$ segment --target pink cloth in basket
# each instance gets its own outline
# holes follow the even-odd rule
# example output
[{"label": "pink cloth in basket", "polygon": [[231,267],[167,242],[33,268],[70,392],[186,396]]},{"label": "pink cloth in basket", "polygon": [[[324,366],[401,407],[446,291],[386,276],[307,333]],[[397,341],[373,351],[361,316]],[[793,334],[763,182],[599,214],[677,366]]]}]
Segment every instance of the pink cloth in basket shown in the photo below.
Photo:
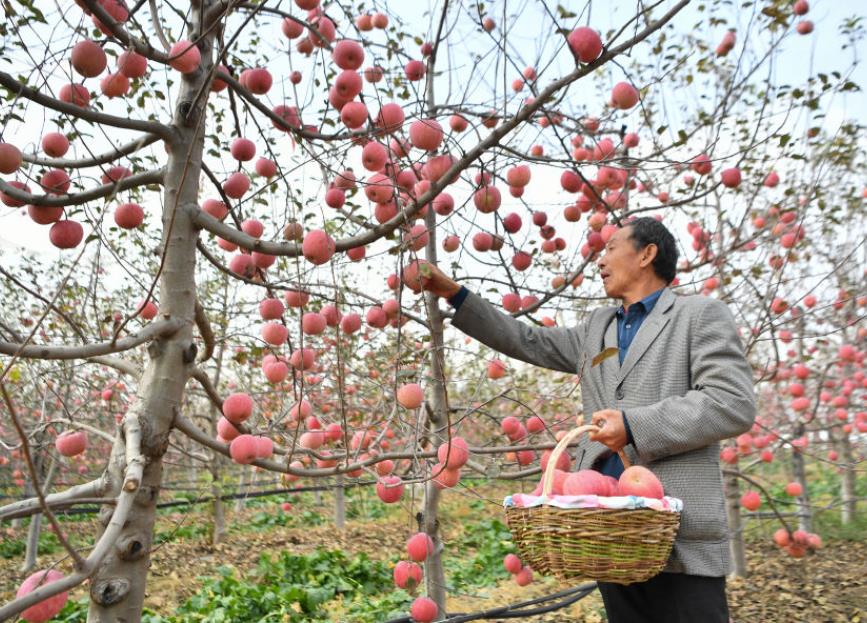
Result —
[{"label": "pink cloth in basket", "polygon": [[661,499],[632,496],[618,496],[606,497],[594,495],[555,495],[546,497],[518,493],[505,497],[504,506],[531,507],[546,505],[567,509],[590,508],[625,509],[649,509],[661,511],[681,512],[684,506],[680,499],[666,496]]}]

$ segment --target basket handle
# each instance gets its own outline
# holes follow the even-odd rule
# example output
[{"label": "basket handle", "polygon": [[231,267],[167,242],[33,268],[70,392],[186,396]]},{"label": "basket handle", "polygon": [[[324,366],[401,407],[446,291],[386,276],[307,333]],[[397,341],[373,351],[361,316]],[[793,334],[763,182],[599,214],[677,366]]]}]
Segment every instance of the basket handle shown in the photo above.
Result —
[{"label": "basket handle", "polygon": [[[558,443],[550,455],[543,478],[543,488],[542,493],[543,497],[549,497],[553,484],[554,473],[558,459],[572,441],[585,432],[598,432],[600,428],[591,424],[586,424],[573,429],[566,434]],[[624,467],[629,467],[631,464],[622,449],[618,453],[623,463]]]}]

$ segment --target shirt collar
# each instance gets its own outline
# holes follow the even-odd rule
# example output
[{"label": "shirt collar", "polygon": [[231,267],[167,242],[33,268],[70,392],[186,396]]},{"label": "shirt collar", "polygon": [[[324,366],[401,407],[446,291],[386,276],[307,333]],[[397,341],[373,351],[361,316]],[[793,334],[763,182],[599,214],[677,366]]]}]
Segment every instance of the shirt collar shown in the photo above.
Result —
[{"label": "shirt collar", "polygon": [[[663,287],[630,306],[630,308],[640,305],[638,309],[643,310],[645,315],[649,315],[660,297],[665,287]],[[616,313],[618,317],[623,317],[627,312],[624,311],[624,307],[622,304]]]}]

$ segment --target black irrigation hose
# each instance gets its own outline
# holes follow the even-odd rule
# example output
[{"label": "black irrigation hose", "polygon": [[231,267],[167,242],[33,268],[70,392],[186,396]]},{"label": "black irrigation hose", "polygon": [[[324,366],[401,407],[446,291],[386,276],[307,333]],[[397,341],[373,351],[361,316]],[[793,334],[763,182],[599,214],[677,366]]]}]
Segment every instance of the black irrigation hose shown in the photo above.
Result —
[{"label": "black irrigation hose", "polygon": [[[566,607],[584,598],[596,589],[596,583],[593,582],[523,602],[473,613],[453,613],[437,623],[465,623],[470,621],[497,618],[501,619],[514,618],[521,618],[549,613]],[[405,616],[389,620],[383,623],[412,623],[412,617]],[[560,598],[565,598],[543,607],[530,609],[524,609],[530,606],[554,600]]]}]

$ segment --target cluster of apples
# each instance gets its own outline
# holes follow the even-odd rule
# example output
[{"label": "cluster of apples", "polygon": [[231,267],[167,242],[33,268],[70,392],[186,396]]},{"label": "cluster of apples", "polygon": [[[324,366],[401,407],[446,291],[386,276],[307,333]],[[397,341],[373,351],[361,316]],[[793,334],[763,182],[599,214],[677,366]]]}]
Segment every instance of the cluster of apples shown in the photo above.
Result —
[{"label": "cluster of apples", "polygon": [[[551,493],[553,495],[594,495],[606,497],[631,495],[641,497],[660,499],[664,496],[663,486],[657,477],[646,467],[635,465],[625,469],[619,479],[588,469],[571,472],[555,469]],[[532,495],[542,495],[542,482],[533,490]]]},{"label": "cluster of apples", "polygon": [[791,556],[795,558],[801,558],[809,551],[815,551],[822,548],[823,544],[820,536],[814,533],[810,533],[803,530],[797,530],[790,532],[785,528],[781,528],[774,532],[773,538],[774,542]]},{"label": "cluster of apples", "polygon": [[533,581],[532,568],[524,565],[516,554],[508,554],[504,557],[503,564],[504,568],[511,574],[518,585],[523,587],[529,584]]},{"label": "cluster of apples", "polygon": [[406,545],[407,554],[410,560],[401,560],[395,566],[393,574],[395,585],[412,592],[420,585],[423,575],[423,568],[417,563],[423,563],[434,550],[434,542],[426,532],[418,532],[409,538]]},{"label": "cluster of apples", "polygon": [[[423,563],[434,551],[434,542],[426,532],[418,532],[409,538],[406,545],[407,554],[410,560],[400,560],[394,568],[393,577],[397,587],[408,590],[412,594],[420,584],[423,576],[423,568],[417,563]],[[430,622],[436,620],[438,609],[434,601],[426,597],[418,597],[413,602],[410,609],[411,617],[418,622]]]}]

